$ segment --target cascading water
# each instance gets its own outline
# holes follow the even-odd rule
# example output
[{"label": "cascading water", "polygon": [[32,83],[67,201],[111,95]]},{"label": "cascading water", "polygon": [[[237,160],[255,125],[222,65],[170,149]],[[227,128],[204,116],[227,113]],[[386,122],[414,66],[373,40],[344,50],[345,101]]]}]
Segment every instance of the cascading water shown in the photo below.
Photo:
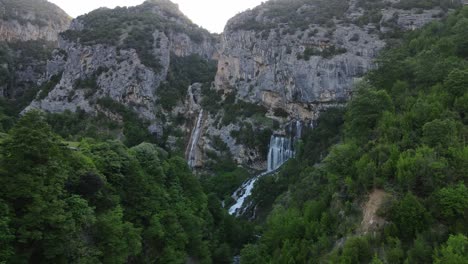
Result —
[{"label": "cascading water", "polygon": [[200,135],[202,123],[203,115],[203,109],[201,109],[197,118],[196,125],[192,133],[189,146],[190,146],[188,154],[188,165],[193,169],[196,164],[197,159],[196,154],[196,146],[198,142]]},{"label": "cascading water", "polygon": [[299,120],[295,124],[295,132],[294,134],[291,128],[290,131],[291,137],[277,136],[273,135],[270,140],[269,152],[267,159],[267,171],[262,173],[243,183],[239,189],[235,191],[232,197],[236,202],[229,210],[229,214],[238,216],[242,214],[244,205],[246,198],[250,196],[252,192],[254,185],[260,178],[264,176],[272,173],[281,167],[284,163],[295,155],[294,148],[294,144],[296,140],[300,139],[302,131],[302,124]]},{"label": "cascading water", "polygon": [[289,138],[282,137],[272,136],[270,142],[268,157],[268,166],[267,171],[269,172],[273,171],[277,169],[288,160],[294,156],[293,145],[293,141]]}]

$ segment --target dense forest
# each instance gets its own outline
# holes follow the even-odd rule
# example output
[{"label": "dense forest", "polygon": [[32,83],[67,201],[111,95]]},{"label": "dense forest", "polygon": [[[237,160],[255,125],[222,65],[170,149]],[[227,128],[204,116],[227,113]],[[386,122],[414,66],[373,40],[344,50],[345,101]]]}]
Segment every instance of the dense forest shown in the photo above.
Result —
[{"label": "dense forest", "polygon": [[[162,143],[147,131],[148,124],[133,111],[106,97],[96,103],[122,116],[121,122],[116,122],[103,115],[91,116],[81,111],[50,114],[33,111],[19,116],[21,109],[4,100],[0,100],[0,257],[0,263],[232,263],[234,258],[243,264],[280,263],[424,263],[449,264],[468,263],[468,145],[468,7],[456,11],[445,19],[406,34],[402,40],[393,42],[379,57],[377,65],[355,88],[353,96],[346,106],[331,108],[323,112],[312,130],[308,129],[296,147],[298,153],[277,172],[258,181],[249,200],[255,205],[255,218],[230,216],[225,208],[232,203],[231,193],[249,177],[249,172],[234,162],[225,143],[219,138],[213,138],[218,150],[205,165],[205,174],[193,174],[181,154],[167,151]],[[239,119],[259,114],[264,117],[267,111],[261,106],[248,103],[233,104],[235,93],[222,99],[210,89],[209,84],[216,67],[193,56],[175,61],[170,70],[170,78],[164,87],[175,88],[161,93],[162,107],[170,109],[187,94],[185,88],[193,82],[202,82],[203,106],[208,112],[225,111],[220,123],[241,123],[241,129],[231,135],[238,142],[256,148],[264,155],[272,130],[256,131]],[[110,25],[109,30],[84,32],[90,36],[85,42],[101,38],[116,41],[106,35],[124,30]],[[87,23],[107,23],[102,14],[115,11],[99,10],[91,14]],[[402,3],[418,3],[422,9],[435,5],[437,1],[408,1]],[[9,57],[11,48],[1,45],[0,57]],[[327,18],[343,12],[344,7],[322,14]],[[116,9],[134,19],[133,9]],[[128,29],[134,24],[147,23],[136,19],[127,24]],[[270,16],[280,11],[273,7]],[[143,44],[138,53],[147,51]],[[341,5],[340,1],[330,1],[335,5]],[[145,32],[136,32],[135,39]]]},{"label": "dense forest", "polygon": [[184,263],[187,258],[203,263],[229,263],[233,253],[249,240],[248,224],[236,220],[221,208],[221,202],[213,195],[206,195],[197,179],[193,176],[183,159],[169,154],[155,145],[148,143],[142,143],[129,149],[119,141],[98,141],[90,138],[77,142],[66,142],[53,133],[44,116],[37,112],[30,112],[22,117],[7,134],[3,135],[1,141],[0,180],[3,190],[0,195],[0,262],[13,263],[110,263]]}]

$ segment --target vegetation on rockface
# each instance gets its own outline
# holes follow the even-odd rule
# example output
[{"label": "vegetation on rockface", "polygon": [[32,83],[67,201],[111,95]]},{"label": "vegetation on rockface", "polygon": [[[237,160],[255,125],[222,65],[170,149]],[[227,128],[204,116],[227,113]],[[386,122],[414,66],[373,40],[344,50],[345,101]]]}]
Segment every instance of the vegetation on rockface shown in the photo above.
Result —
[{"label": "vegetation on rockface", "polygon": [[62,113],[49,113],[45,114],[46,120],[51,127],[54,133],[69,141],[80,141],[86,138],[91,138],[102,141],[112,139],[120,139],[126,146],[131,147],[139,144],[142,142],[156,143],[157,136],[152,134],[148,130],[149,122],[140,118],[136,112],[110,98],[105,97],[98,100],[97,104],[101,110],[94,116],[87,113],[79,109],[75,112],[66,111]]},{"label": "vegetation on rockface", "polygon": [[155,47],[159,48],[161,39],[154,39],[153,33],[157,30],[164,32],[169,36],[171,32],[187,34],[194,42],[198,43],[202,42],[205,38],[209,39],[212,36],[207,31],[195,25],[179,11],[176,5],[169,1],[161,0],[156,1],[146,1],[141,5],[133,7],[118,7],[114,9],[98,9],[78,18],[84,25],[84,29],[79,31],[75,30],[69,30],[61,34],[66,38],[86,45],[103,44],[115,46],[124,49],[132,48],[136,50],[143,64],[154,69],[155,71],[159,71],[161,67],[160,63],[153,53]]},{"label": "vegetation on rockface", "polygon": [[324,48],[308,47],[304,50],[303,54],[297,54],[297,59],[302,59],[308,61],[313,56],[320,56],[328,59],[333,57],[347,52],[346,48],[337,48],[336,46],[332,45]]},{"label": "vegetation on rockface", "polygon": [[[466,184],[468,177],[468,149],[466,142],[468,135],[468,125],[465,105],[468,91],[468,55],[466,51],[468,36],[468,8],[463,8],[442,22],[434,22],[422,29],[410,33],[401,44],[383,53],[379,61],[379,68],[369,74],[356,92],[346,109],[343,126],[339,129],[342,116],[334,109],[321,116],[316,130],[308,132],[301,146],[299,155],[288,163],[277,175],[263,178],[255,187],[253,198],[262,218],[273,208],[260,229],[258,241],[245,247],[242,251],[241,263],[308,263],[312,258],[318,262],[343,263],[467,263],[468,194]],[[390,196],[377,213],[388,222],[383,227],[365,235],[360,231],[361,213],[360,205],[366,200],[366,194],[375,189],[384,189]]]},{"label": "vegetation on rockface", "polygon": [[216,74],[217,66],[215,61],[208,61],[195,54],[185,57],[179,57],[173,54],[171,56],[171,61],[168,72],[167,80],[158,88],[157,93],[159,100],[158,104],[163,108],[167,110],[170,110],[186,98],[188,87],[195,83],[200,83],[208,86],[214,79]]},{"label": "vegetation on rockface", "polygon": [[[249,19],[239,21],[234,24],[230,24],[229,30],[257,30],[255,31],[269,30],[278,26],[278,24],[288,24],[291,28],[302,29],[307,29],[310,24],[316,24],[323,25],[325,24],[334,18],[342,18],[349,6],[348,1],[336,0],[299,0],[287,1],[281,0],[279,1],[268,1],[253,9],[249,15]],[[255,19],[260,13],[261,9],[265,11],[261,14],[268,20],[260,22]]]},{"label": "vegetation on rockface", "polygon": [[0,262],[14,263],[24,261],[39,263],[141,263],[155,262],[162,263],[184,263],[189,259],[207,263],[230,263],[232,256],[249,238],[248,229],[244,228],[223,210],[216,196],[205,194],[197,180],[191,173],[183,159],[171,156],[163,150],[149,143],[143,143],[129,149],[117,141],[101,141],[86,139],[71,147],[54,134],[39,112],[30,112],[19,120],[0,145],[0,183],[3,187],[0,197]]},{"label": "vegetation on rockface", "polygon": [[36,74],[40,73],[45,68],[46,62],[49,58],[52,51],[55,47],[55,44],[51,42],[40,40],[35,41],[30,41],[4,42],[0,42],[0,87],[6,87],[3,96],[11,98],[14,97],[22,97],[23,94],[17,90],[28,90],[36,88],[36,83],[32,83],[31,81],[21,82],[18,79],[15,72],[25,70],[29,67],[32,67]]},{"label": "vegetation on rockface", "polygon": [[[0,3],[0,19],[8,21],[15,20],[24,25],[28,23],[28,22],[34,25],[43,26],[47,26],[51,22],[62,24],[65,23],[71,19],[66,13],[54,4],[49,2],[45,0],[2,0]],[[32,17],[29,15],[33,12],[36,16]]]},{"label": "vegetation on rockface", "polygon": [[[18,114],[31,102],[40,90],[43,91],[40,96],[46,96],[56,83],[56,79],[54,76],[51,82],[47,82],[40,86],[31,80],[38,77],[45,67],[47,61],[55,45],[50,42],[39,40],[37,41],[11,42],[0,42],[0,89],[2,93],[0,96],[0,121],[2,129],[9,129],[17,118]],[[33,79],[22,79],[18,77],[18,72],[25,71],[30,67],[34,70],[33,75],[37,73],[37,76],[31,76]]]}]

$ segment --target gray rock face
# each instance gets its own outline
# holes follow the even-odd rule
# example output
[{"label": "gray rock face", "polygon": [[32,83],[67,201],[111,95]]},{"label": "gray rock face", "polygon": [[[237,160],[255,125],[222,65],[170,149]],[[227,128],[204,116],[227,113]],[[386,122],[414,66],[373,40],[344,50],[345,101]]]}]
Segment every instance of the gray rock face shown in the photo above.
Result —
[{"label": "gray rock face", "polygon": [[373,60],[386,44],[381,35],[395,29],[410,30],[417,28],[439,17],[442,10],[438,8],[427,10],[403,10],[392,7],[390,2],[381,12],[380,22],[362,25],[357,22],[364,14],[364,10],[357,5],[357,1],[350,0],[348,9],[343,17],[334,17],[328,25],[312,24],[299,28],[286,24],[279,24],[261,31],[244,29],[235,26],[244,21],[255,21],[261,24],[272,23],[273,19],[264,14],[270,8],[266,4],[254,12],[248,11],[230,20],[221,39],[220,54],[216,84],[219,90],[236,90],[239,98],[256,103],[261,103],[270,108],[282,108],[288,112],[292,118],[302,119],[313,118],[314,112],[306,109],[312,104],[344,101],[350,96],[354,84],[367,72],[374,67]]},{"label": "gray rock face", "polygon": [[61,32],[65,31],[69,26],[71,19],[65,12],[55,5],[45,1],[27,0],[23,1],[9,0],[4,0],[0,2],[0,40],[7,41],[23,41],[36,40],[57,41],[58,35]]},{"label": "gray rock face", "polygon": [[57,41],[58,35],[61,31],[62,32],[68,28],[68,22],[63,20],[63,23],[57,24],[50,23],[42,26],[27,22],[24,24],[19,23],[16,19],[11,21],[0,21],[0,39],[7,41],[20,41],[37,40],[41,39],[49,41]]},{"label": "gray rock face", "polygon": [[[156,31],[152,33],[153,39],[153,56],[160,61],[160,70],[156,71],[144,65],[135,49],[123,49],[102,44],[84,45],[61,38],[59,42],[59,47],[62,52],[56,51],[52,60],[47,64],[47,77],[62,73],[61,80],[55,87],[44,99],[36,99],[24,110],[39,109],[51,112],[61,112],[68,110],[74,112],[78,109],[94,114],[101,110],[97,101],[103,98],[109,98],[131,108],[137,112],[141,118],[150,121],[153,132],[161,132],[161,124],[157,123],[156,113],[157,109],[156,103],[158,99],[156,93],[161,83],[166,80],[172,54],[176,56],[186,56],[197,54],[208,59],[214,56],[216,49],[214,44],[209,38],[197,43],[193,42],[187,35],[182,33]],[[97,87],[77,87],[77,80],[95,79]],[[74,21],[71,27],[77,30],[84,29],[79,21]]]}]

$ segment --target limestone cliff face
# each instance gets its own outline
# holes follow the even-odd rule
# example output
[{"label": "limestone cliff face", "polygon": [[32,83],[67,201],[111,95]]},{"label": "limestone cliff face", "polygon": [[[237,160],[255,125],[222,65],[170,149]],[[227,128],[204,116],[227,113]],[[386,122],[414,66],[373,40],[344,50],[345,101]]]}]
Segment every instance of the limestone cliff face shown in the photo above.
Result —
[{"label": "limestone cliff face", "polygon": [[4,41],[22,41],[37,40],[56,41],[59,33],[64,31],[68,28],[71,18],[62,10],[55,5],[44,0],[39,0],[35,1],[31,0],[24,1],[6,0],[0,0],[0,39]]},{"label": "limestone cliff face", "polygon": [[[398,8],[399,1],[380,1],[382,5],[372,11],[378,15],[370,15],[368,9],[360,1],[352,0],[335,3],[337,10],[342,9],[341,13],[330,14],[325,23],[318,21],[307,22],[305,14],[315,8],[320,8],[320,1],[293,1],[289,5],[301,2],[291,12],[284,14],[290,16],[284,24],[279,10],[284,2],[284,9],[288,5],[285,1],[272,1],[237,16],[230,20],[221,39],[219,65],[215,83],[220,90],[237,90],[240,99],[263,104],[269,108],[281,108],[287,111],[291,118],[301,119],[314,118],[313,106],[318,104],[344,101],[350,96],[354,84],[367,72],[374,67],[374,59],[386,43],[385,34],[415,29],[439,17],[443,10],[438,7],[430,9],[404,9]],[[299,26],[293,24],[295,16],[304,16],[304,23]],[[335,0],[324,4],[334,5]],[[255,29],[252,24],[257,25]]]},{"label": "limestone cliff face", "polygon": [[[60,79],[53,89],[46,94],[39,94],[26,110],[39,109],[51,112],[61,112],[68,110],[74,112],[80,109],[92,114],[104,111],[99,104],[99,99],[111,99],[128,107],[138,113],[140,117],[151,122],[150,131],[161,135],[163,125],[157,117],[158,109],[158,90],[162,82],[166,81],[169,67],[173,56],[184,57],[195,54],[206,59],[212,59],[216,53],[216,43],[214,38],[208,33],[191,24],[183,17],[177,17],[178,13],[169,15],[167,8],[159,4],[169,4],[169,1],[159,0],[145,3],[151,8],[145,10],[159,20],[178,25],[162,29],[157,28],[145,33],[147,40],[134,43],[128,40],[131,30],[116,37],[117,41],[113,43],[106,43],[105,37],[101,40],[82,41],[82,37],[87,35],[90,30],[103,30],[94,25],[92,29],[84,16],[72,22],[70,29],[59,40],[59,49],[54,54],[53,59],[49,61],[47,69],[47,77],[61,75]],[[198,34],[195,39],[182,29],[194,30]],[[131,9],[125,10],[129,14],[137,14],[137,10]],[[98,10],[98,12],[113,12],[109,10]],[[148,45],[143,50],[139,45]]]}]

